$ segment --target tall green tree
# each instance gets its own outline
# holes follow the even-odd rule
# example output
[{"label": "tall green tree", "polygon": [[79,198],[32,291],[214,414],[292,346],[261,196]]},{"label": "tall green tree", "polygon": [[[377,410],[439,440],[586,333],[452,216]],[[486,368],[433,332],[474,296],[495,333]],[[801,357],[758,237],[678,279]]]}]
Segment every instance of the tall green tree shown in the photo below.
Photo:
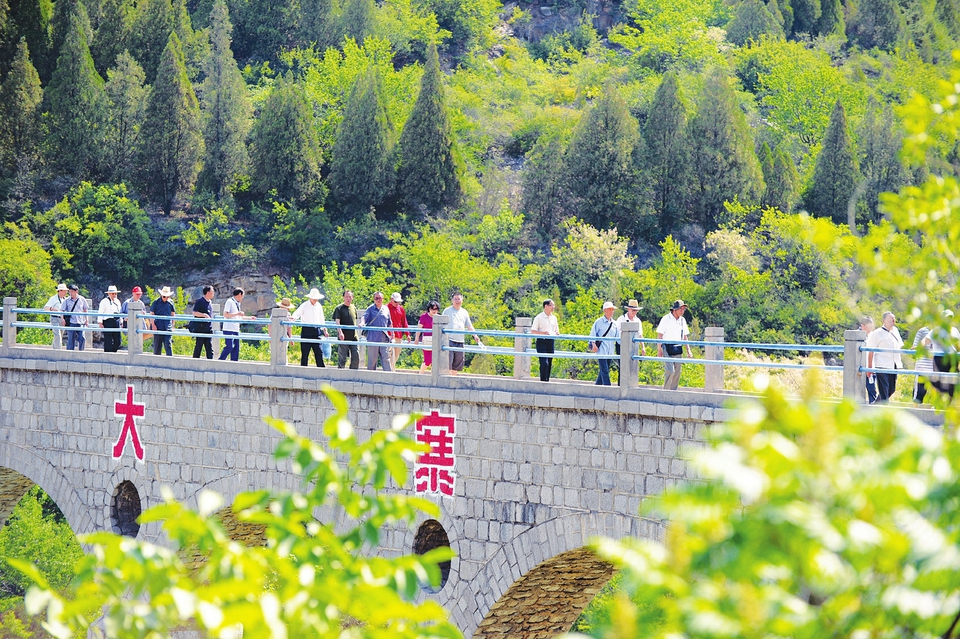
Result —
[{"label": "tall green tree", "polygon": [[169,213],[179,198],[189,195],[196,181],[204,146],[201,128],[199,103],[187,75],[179,38],[175,31],[171,31],[158,68],[155,82],[149,96],[140,146],[141,188]]},{"label": "tall green tree", "polygon": [[687,108],[675,72],[669,72],[664,77],[654,96],[643,131],[644,144],[644,171],[650,186],[651,199],[661,235],[665,236],[681,226],[686,218],[686,204],[690,183],[689,144],[687,136]]},{"label": "tall green tree", "polygon": [[274,191],[279,198],[301,205],[309,205],[320,200],[323,194],[320,180],[321,152],[314,128],[314,116],[312,107],[305,94],[290,75],[279,78],[263,104],[260,116],[253,126],[251,137],[252,184],[255,191],[264,196]]},{"label": "tall green tree", "polygon": [[50,55],[54,60],[58,58],[67,35],[71,27],[71,21],[74,15],[79,15],[85,31],[85,36],[88,44],[92,44],[94,34],[90,21],[89,13],[85,4],[80,0],[58,0],[54,5],[50,25]]},{"label": "tall green tree", "polygon": [[101,19],[95,32],[91,48],[91,52],[98,70],[101,74],[106,75],[107,70],[117,64],[117,58],[123,51],[127,50],[130,44],[132,24],[129,0],[101,0]]},{"label": "tall green tree", "polygon": [[814,215],[832,218],[835,223],[844,225],[848,220],[848,207],[854,205],[852,199],[860,181],[856,152],[847,124],[846,114],[840,99],[835,104],[816,164],[812,181],[803,198],[805,206]]},{"label": "tall green tree", "polygon": [[777,38],[783,38],[784,34],[781,14],[779,22],[762,0],[745,0],[737,6],[731,19],[726,28],[728,42],[741,46],[752,40],[759,41],[760,37],[765,35]]},{"label": "tall green tree", "polygon": [[343,10],[340,19],[340,33],[344,37],[353,38],[358,44],[362,44],[364,40],[373,31],[373,20],[375,8],[374,0],[344,0]]},{"label": "tall green tree", "polygon": [[427,212],[458,204],[463,194],[461,179],[462,170],[455,156],[452,133],[444,99],[442,76],[435,44],[431,43],[428,49],[419,93],[410,116],[403,129],[399,142],[398,186],[402,198],[409,209],[408,213],[421,217]]},{"label": "tall green tree", "polygon": [[56,58],[50,55],[50,34],[49,25],[51,17],[51,3],[46,0],[8,0],[9,5],[8,21],[13,27],[9,36],[13,44],[18,43],[21,38],[25,39],[33,62],[40,76],[42,85],[46,86],[50,79],[56,64]]},{"label": "tall green tree", "polygon": [[880,106],[877,102],[871,99],[858,132],[859,163],[863,177],[867,183],[864,192],[864,200],[866,207],[866,221],[878,223],[882,216],[879,207],[880,194],[886,192],[898,192],[908,181],[908,173],[899,155],[903,140],[902,131],[889,105]]},{"label": "tall green tree", "polygon": [[107,97],[107,137],[106,156],[110,179],[115,182],[129,183],[135,176],[135,165],[146,108],[148,89],[145,85],[145,73],[135,59],[127,51],[123,51],[117,58],[115,67],[108,70],[105,90]]},{"label": "tall green tree", "polygon": [[339,42],[340,36],[338,23],[340,14],[338,0],[301,0],[302,13],[300,18],[299,33],[300,43],[305,46],[315,45],[318,51],[324,51],[327,47],[334,46]]},{"label": "tall green tree", "polygon": [[202,109],[205,152],[203,165],[197,187],[212,193],[221,199],[226,198],[232,188],[249,169],[249,158],[246,141],[252,122],[252,107],[246,84],[230,49],[232,27],[227,6],[224,0],[217,0],[212,8],[209,24],[210,52],[204,63],[205,77],[202,90]]},{"label": "tall green tree", "polygon": [[783,149],[778,148],[773,153],[772,157],[773,163],[770,176],[766,177],[767,167],[764,163],[764,170],[766,186],[763,201],[764,205],[774,207],[785,213],[790,213],[796,203],[798,190],[800,182],[799,174],[793,161]]},{"label": "tall green tree", "polygon": [[816,24],[816,31],[819,35],[830,36],[830,35],[846,37],[846,29],[843,8],[841,0],[821,0],[822,12]]},{"label": "tall green tree", "polygon": [[330,166],[329,182],[332,194],[348,216],[365,212],[381,203],[392,186],[394,165],[393,158],[393,126],[384,104],[379,74],[374,64],[369,64],[364,72],[357,77],[344,109],[344,117],[338,129]]},{"label": "tall green tree", "polygon": [[132,45],[131,49],[146,74],[147,84],[152,84],[156,76],[161,57],[168,43],[170,33],[174,28],[174,19],[173,10],[170,0],[146,0],[142,4],[138,5],[131,35]]},{"label": "tall green tree", "polygon": [[821,0],[789,0],[789,4],[792,9],[793,17],[792,31],[794,34],[805,33],[812,35],[816,33],[817,22],[822,14]]},{"label": "tall green tree", "polygon": [[543,241],[550,241],[558,235],[561,223],[572,213],[564,210],[563,193],[563,162],[564,146],[559,136],[548,134],[540,137],[526,156],[522,178],[522,190],[521,209],[531,222],[530,226]]},{"label": "tall green tree", "polygon": [[850,41],[864,49],[878,48],[891,50],[901,44],[906,28],[905,20],[897,0],[860,0],[855,11],[851,16],[848,30]]},{"label": "tall green tree", "polygon": [[716,218],[723,210],[723,202],[737,198],[745,202],[757,202],[764,191],[762,171],[754,149],[754,143],[750,129],[732,86],[730,77],[720,68],[713,68],[707,75],[697,114],[690,123],[691,165],[693,184],[690,201],[691,220],[711,231],[716,225]]},{"label": "tall green tree", "polygon": [[49,164],[61,172],[80,178],[95,177],[101,168],[105,132],[106,100],[103,80],[96,70],[89,48],[87,37],[89,26],[81,4],[77,2],[57,63],[57,67],[45,92],[45,110],[49,113],[47,143]]},{"label": "tall green tree", "polygon": [[43,94],[38,73],[31,62],[26,40],[21,38],[11,69],[0,87],[0,176],[12,176],[22,170],[32,170],[39,157],[41,107]]}]

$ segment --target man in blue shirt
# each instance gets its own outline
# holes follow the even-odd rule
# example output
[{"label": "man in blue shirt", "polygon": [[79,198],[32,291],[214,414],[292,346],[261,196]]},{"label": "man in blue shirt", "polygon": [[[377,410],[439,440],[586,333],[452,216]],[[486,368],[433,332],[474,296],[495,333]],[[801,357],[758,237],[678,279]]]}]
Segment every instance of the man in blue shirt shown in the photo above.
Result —
[{"label": "man in blue shirt", "polygon": [[[616,307],[609,301],[602,306],[603,315],[594,322],[589,336],[594,339],[590,343],[590,351],[602,355],[614,355],[616,341],[611,339],[608,342],[606,338],[620,338],[619,326],[612,318]],[[599,372],[596,385],[611,385],[609,372],[610,366],[610,359],[599,359]]]},{"label": "man in blue shirt", "polygon": [[[175,308],[170,299],[172,295],[172,291],[169,287],[165,286],[159,291],[159,298],[153,302],[150,308],[151,313],[158,318],[161,317],[171,317],[176,314]],[[167,356],[172,356],[172,335],[165,335],[155,334],[153,342],[153,355],[159,355],[162,347]],[[169,319],[159,319],[151,318],[151,326],[154,331],[168,332],[172,330],[173,325],[173,321]]]},{"label": "man in blue shirt", "polygon": [[[370,330],[365,331],[367,343],[367,370],[376,370],[378,358],[383,370],[388,372],[393,370],[389,360],[388,345],[390,341],[389,332],[380,330]],[[383,303],[384,299],[383,293],[378,291],[374,295],[374,303],[366,309],[360,321],[360,326],[367,327],[387,328],[392,326],[389,310]]]}]

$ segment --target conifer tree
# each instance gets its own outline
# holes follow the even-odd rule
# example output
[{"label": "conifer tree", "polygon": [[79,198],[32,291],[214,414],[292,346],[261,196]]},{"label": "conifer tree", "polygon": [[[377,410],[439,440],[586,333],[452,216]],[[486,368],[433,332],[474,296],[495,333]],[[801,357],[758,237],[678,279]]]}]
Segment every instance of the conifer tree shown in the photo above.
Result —
[{"label": "conifer tree", "polygon": [[409,208],[420,216],[427,212],[458,204],[462,196],[461,169],[454,154],[451,128],[445,106],[442,78],[436,46],[432,42],[428,49],[418,98],[400,136],[399,147],[398,185],[401,196]]},{"label": "conifer tree", "polygon": [[789,29],[792,24],[792,19],[790,25],[787,24],[784,14],[781,9],[778,0],[770,0],[765,4],[769,12],[774,18],[780,26],[784,34],[789,33]]},{"label": "conifer tree", "polygon": [[858,132],[860,165],[863,176],[867,183],[864,193],[867,221],[876,224],[883,217],[878,208],[880,192],[896,192],[909,181],[907,172],[899,156],[899,152],[902,146],[902,134],[890,106],[885,104],[882,109],[872,97]]},{"label": "conifer tree", "polygon": [[292,77],[280,77],[263,104],[260,116],[254,124],[251,134],[252,183],[255,191],[264,196],[275,189],[278,198],[296,203],[299,206],[308,206],[317,202],[322,195],[320,179],[321,154],[318,140],[314,131],[314,117],[311,105]]},{"label": "conifer tree", "polygon": [[765,206],[769,206],[766,195],[770,188],[771,180],[773,176],[775,168],[775,160],[774,155],[768,143],[765,140],[761,145],[758,155],[764,180],[766,187],[764,196],[760,202]]},{"label": "conifer tree", "polygon": [[248,169],[249,163],[246,141],[252,122],[252,108],[246,85],[230,48],[232,27],[227,6],[224,0],[216,0],[211,12],[209,25],[210,51],[203,65],[205,76],[202,92],[203,100],[203,126],[205,149],[203,168],[199,177],[199,187],[223,199],[229,194],[229,190]]},{"label": "conifer tree", "polygon": [[816,163],[812,182],[804,196],[804,204],[813,215],[832,218],[835,223],[843,224],[848,222],[848,209],[860,179],[855,150],[847,125],[845,110],[839,98],[833,110]]},{"label": "conifer tree", "polygon": [[85,32],[86,39],[89,46],[93,41],[93,32],[90,22],[89,14],[86,5],[80,0],[59,0],[55,2],[50,24],[51,39],[50,54],[54,60],[58,58],[67,33],[70,28],[70,21],[75,14],[79,16]]},{"label": "conifer tree", "polygon": [[101,0],[101,20],[95,32],[91,47],[91,51],[97,69],[102,75],[106,75],[108,69],[118,63],[117,57],[128,48],[131,35],[130,9],[128,0]]},{"label": "conifer tree", "polygon": [[567,216],[575,213],[564,209],[562,182],[563,156],[564,148],[558,135],[543,135],[534,145],[526,157],[522,178],[522,191],[521,210],[529,216],[533,227],[544,240],[549,241],[555,237],[560,225]]},{"label": "conifer tree", "polygon": [[750,129],[727,75],[723,70],[714,68],[707,75],[697,114],[690,123],[691,167],[693,182],[690,204],[692,215],[691,220],[709,230],[716,226],[716,216],[723,211],[723,201],[731,201],[736,197],[745,202],[757,202],[764,191],[762,171],[754,149],[754,143]]},{"label": "conifer tree", "polygon": [[660,234],[665,236],[681,226],[686,218],[686,205],[690,183],[689,166],[689,146],[687,138],[687,112],[675,72],[669,72],[664,77],[654,97],[643,132],[644,142],[644,170],[650,186],[652,204],[659,226]]},{"label": "conifer tree", "polygon": [[906,26],[904,18],[897,0],[860,0],[856,10],[850,21],[848,31],[851,43],[857,44],[864,49],[878,48],[892,50],[902,41]]},{"label": "conifer tree", "polygon": [[105,88],[108,103],[107,136],[107,163],[112,181],[128,183],[134,178],[134,166],[145,114],[147,91],[145,85],[145,73],[130,53],[124,50],[117,58],[115,67],[108,70]]},{"label": "conifer tree", "polygon": [[96,70],[90,53],[87,37],[89,26],[85,20],[86,16],[81,4],[77,3],[57,63],[57,67],[45,92],[45,110],[49,113],[47,142],[50,164],[61,172],[80,178],[96,176],[101,168],[104,138],[104,125],[106,104],[103,80]]},{"label": "conifer tree", "polygon": [[766,185],[763,205],[774,207],[785,213],[791,213],[796,202],[799,180],[799,176],[795,164],[787,153],[780,148],[773,152],[773,162],[772,171]]},{"label": "conifer tree", "polygon": [[331,192],[348,216],[362,213],[380,204],[392,186],[393,170],[393,127],[384,105],[379,75],[375,66],[371,63],[357,78],[344,109],[344,117],[338,129],[331,162],[329,180]]},{"label": "conifer tree", "polygon": [[345,0],[342,13],[339,32],[344,37],[349,37],[361,44],[367,36],[371,34],[373,27],[373,19],[375,8],[374,0]]},{"label": "conifer tree", "polygon": [[825,36],[837,36],[846,37],[846,30],[843,9],[841,0],[821,0],[822,11],[816,25],[816,33]]},{"label": "conifer tree", "polygon": [[779,22],[761,0],[745,0],[739,4],[726,28],[728,41],[741,47],[751,40],[759,41],[761,35],[767,35],[776,38],[783,38],[784,34],[782,26],[782,14]]},{"label": "conifer tree", "polygon": [[13,31],[15,25],[9,20],[10,15],[8,0],[0,0],[0,79],[4,78],[9,71],[16,53],[18,42],[13,41],[14,36]]},{"label": "conifer tree", "polygon": [[301,0],[302,11],[300,25],[300,43],[305,46],[315,45],[316,49],[321,52],[327,48],[338,44],[340,37],[338,31],[339,9],[337,0]]},{"label": "conifer tree", "polygon": [[174,28],[174,19],[172,6],[169,0],[146,0],[142,5],[138,6],[132,36],[133,47],[132,51],[145,72],[148,85],[154,82],[161,56],[168,43],[170,33]]},{"label": "conifer tree", "polygon": [[8,0],[9,5],[8,21],[14,27],[9,36],[13,44],[18,43],[20,38],[25,39],[27,44],[31,59],[41,79],[41,84],[45,87],[50,79],[56,64],[56,57],[50,56],[49,4],[41,0]]},{"label": "conifer tree", "polygon": [[0,88],[0,176],[13,176],[19,171],[29,171],[33,169],[38,159],[38,151],[40,140],[40,121],[42,98],[43,94],[38,73],[30,60],[28,47],[25,39],[21,38],[10,70]]},{"label": "conifer tree", "polygon": [[175,31],[170,31],[166,47],[160,59],[155,82],[149,96],[141,138],[139,161],[141,173],[141,188],[169,213],[179,198],[188,195],[195,183],[203,150],[203,142],[198,101],[187,75],[181,44]]},{"label": "conifer tree", "polygon": [[805,33],[812,35],[816,33],[817,22],[822,14],[821,0],[790,0],[790,5],[793,11],[793,20],[792,29],[794,34]]}]

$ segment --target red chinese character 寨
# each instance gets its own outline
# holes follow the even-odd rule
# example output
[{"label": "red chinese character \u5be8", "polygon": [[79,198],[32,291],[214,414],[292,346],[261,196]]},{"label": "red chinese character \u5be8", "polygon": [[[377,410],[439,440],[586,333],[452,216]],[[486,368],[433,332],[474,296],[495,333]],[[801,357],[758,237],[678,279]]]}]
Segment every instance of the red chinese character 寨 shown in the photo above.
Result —
[{"label": "red chinese character \u5be8", "polygon": [[439,415],[435,410],[430,413],[416,422],[416,441],[430,446],[430,450],[420,455],[415,464],[415,490],[419,493],[432,492],[447,496],[454,496],[455,474],[453,470],[455,463],[454,445],[455,431],[455,416]]}]

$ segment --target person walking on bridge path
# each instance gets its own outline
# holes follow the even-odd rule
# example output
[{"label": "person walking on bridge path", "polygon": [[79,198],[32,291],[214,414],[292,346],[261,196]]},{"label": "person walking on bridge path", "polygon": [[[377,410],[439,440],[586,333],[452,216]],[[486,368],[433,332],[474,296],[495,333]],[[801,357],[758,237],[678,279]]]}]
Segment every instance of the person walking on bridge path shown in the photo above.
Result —
[{"label": "person walking on bridge path", "polygon": [[[367,370],[376,370],[378,361],[384,371],[391,372],[393,369],[388,352],[388,345],[390,341],[390,331],[380,330],[365,330],[367,343]],[[376,291],[373,297],[374,302],[365,311],[359,326],[371,328],[392,328],[392,323],[389,309],[383,304],[384,296],[382,292]]]},{"label": "person walking on bridge path", "polygon": [[[475,331],[468,311],[462,307],[463,295],[456,292],[451,298],[451,305],[443,310],[442,315],[449,317],[448,330],[455,331]],[[465,363],[465,353],[461,351],[450,351],[450,374],[455,375],[463,370]],[[464,348],[465,342],[465,334],[453,334],[448,344],[452,348]],[[474,336],[478,347],[485,348],[479,336],[475,334]]]},{"label": "person walking on bridge path", "polygon": [[[534,318],[530,330],[532,334],[540,335],[555,336],[559,335],[558,319],[553,313],[556,305],[552,299],[546,299],[543,303],[543,311]],[[553,357],[539,357],[540,372],[540,381],[548,382],[551,376]],[[555,338],[538,338],[535,345],[538,353],[551,354],[555,353]]]},{"label": "person walking on bridge path", "polygon": [[[606,340],[602,338],[614,338],[619,339],[620,335],[619,325],[612,319],[616,307],[612,302],[608,301],[603,304],[602,310],[603,315],[594,322],[591,330],[590,338],[600,338],[590,342],[590,351],[598,354],[610,356],[615,354],[615,342]],[[610,359],[605,358],[599,360],[599,373],[595,385],[611,385],[609,372],[610,368]]]},{"label": "person walking on bridge path", "polygon": [[[657,328],[657,338],[666,342],[658,343],[657,357],[681,358],[683,354],[683,346],[681,342],[688,339],[689,331],[684,315],[687,308],[685,301],[677,299],[673,304],[670,310],[661,320]],[[664,389],[673,390],[678,389],[681,372],[681,364],[678,362],[664,361],[665,374]],[[692,359],[692,352],[688,344],[687,347],[688,356]]]},{"label": "person walking on bridge path", "polygon": [[[162,317],[171,317],[176,314],[176,310],[170,298],[174,292],[168,286],[164,286],[158,293],[158,299],[154,300],[150,308],[150,312],[155,317],[151,317],[151,324],[152,330],[162,332],[169,332],[173,330],[173,319],[155,319]],[[155,334],[153,340],[153,355],[160,355],[162,349],[167,356],[172,356],[172,335]]]},{"label": "person walking on bridge path", "polygon": [[[100,313],[114,313],[115,317],[98,317],[98,323],[101,328],[112,329],[116,329],[120,328],[120,315],[122,306],[118,298],[118,288],[111,284],[106,292],[106,296],[101,300],[98,311]],[[104,332],[103,335],[104,352],[118,352],[121,345],[121,336],[119,332]]]},{"label": "person walking on bridge path", "polygon": [[[885,311],[882,316],[882,325],[869,334],[865,343],[865,347],[885,349],[891,352],[867,352],[867,368],[886,369],[894,370],[904,368],[900,352],[892,352],[903,348],[903,341],[897,328],[895,315],[890,311]],[[896,390],[897,375],[893,373],[876,373],[878,394],[877,403],[886,403]]]},{"label": "person walking on bridge path", "polygon": [[[324,324],[325,320],[324,312],[320,302],[325,296],[316,288],[312,288],[307,296],[307,300],[302,303],[291,316],[293,320],[315,325]],[[310,352],[312,351],[318,367],[325,367],[321,347],[318,341],[301,341],[301,366],[308,366]],[[301,340],[319,340],[321,331],[325,336],[329,336],[327,329],[317,326],[303,326],[301,330]]]},{"label": "person walking on bridge path", "polygon": [[[68,298],[68,290],[66,284],[60,283],[57,287],[56,292],[48,301],[42,310],[51,311],[61,311],[62,303]],[[52,345],[54,349],[62,349],[62,334],[63,332],[61,328],[64,324],[62,315],[56,314],[50,314],[50,322],[53,327],[53,340]]]},{"label": "person walking on bridge path", "polygon": [[68,313],[76,312],[79,313],[89,313],[89,307],[85,298],[79,294],[79,288],[75,283],[68,286],[69,296],[61,305],[61,309],[64,313],[65,326],[76,329],[68,332],[67,346],[67,350],[74,350],[75,345],[79,351],[84,351],[85,340],[84,331],[79,329],[85,328],[89,322],[87,316],[69,315]]}]

